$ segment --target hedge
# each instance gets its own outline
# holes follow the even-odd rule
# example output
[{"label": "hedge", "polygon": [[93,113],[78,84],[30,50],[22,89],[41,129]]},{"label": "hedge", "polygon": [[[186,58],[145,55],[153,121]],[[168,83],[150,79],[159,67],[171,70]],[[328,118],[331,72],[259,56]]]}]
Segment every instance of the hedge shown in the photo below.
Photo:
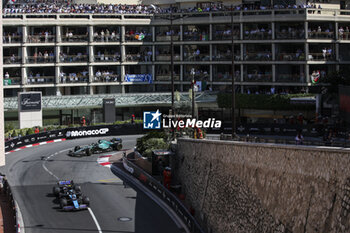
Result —
[{"label": "hedge", "polygon": [[[290,99],[297,97],[309,97],[315,95],[309,94],[296,94],[280,95],[274,94],[276,95],[258,94],[235,94],[235,107],[242,109],[249,109],[272,110],[314,110],[316,105],[310,104],[290,104]],[[232,104],[232,93],[219,93],[217,97],[217,103],[220,108],[231,108]]]}]

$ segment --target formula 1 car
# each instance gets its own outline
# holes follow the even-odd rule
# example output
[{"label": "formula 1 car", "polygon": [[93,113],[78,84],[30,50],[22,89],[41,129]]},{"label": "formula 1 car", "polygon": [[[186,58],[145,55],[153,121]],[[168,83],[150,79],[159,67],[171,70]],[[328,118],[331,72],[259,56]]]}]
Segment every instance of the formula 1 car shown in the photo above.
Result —
[{"label": "formula 1 car", "polygon": [[73,156],[82,156],[84,155],[89,156],[92,154],[97,153],[108,152],[114,150],[121,150],[122,148],[122,139],[118,138],[114,138],[109,141],[107,140],[98,140],[98,142],[84,147],[76,146],[73,151],[71,149],[68,153],[68,155]]},{"label": "formula 1 car", "polygon": [[65,181],[60,181],[58,182],[58,186],[53,187],[53,193],[58,199],[60,204],[60,208],[65,211],[80,210],[87,209],[89,205],[90,202],[88,197],[82,195],[80,186],[76,186],[72,180],[63,180]]}]

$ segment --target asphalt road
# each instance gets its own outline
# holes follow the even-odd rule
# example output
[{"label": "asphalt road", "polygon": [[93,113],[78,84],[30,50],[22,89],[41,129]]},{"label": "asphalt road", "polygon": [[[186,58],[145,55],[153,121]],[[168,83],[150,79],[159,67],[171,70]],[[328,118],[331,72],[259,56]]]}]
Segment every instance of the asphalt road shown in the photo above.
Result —
[{"label": "asphalt road", "polygon": [[[18,203],[23,217],[26,233],[64,233],[115,232],[126,233],[130,232],[155,233],[163,233],[182,232],[162,208],[146,195],[136,188],[124,182],[107,168],[99,165],[96,160],[102,154],[78,158],[68,156],[67,151],[77,145],[85,145],[97,141],[99,138],[86,138],[48,144],[26,149],[6,155],[6,166],[0,168],[2,172],[6,174],[8,180],[13,189],[14,196]],[[57,182],[57,178],[61,180],[72,180],[82,186],[82,193],[90,198],[90,210],[86,210],[74,212],[61,212],[58,202],[52,194],[52,188]],[[137,136],[122,136],[123,142],[123,148],[131,148],[135,146]]]}]

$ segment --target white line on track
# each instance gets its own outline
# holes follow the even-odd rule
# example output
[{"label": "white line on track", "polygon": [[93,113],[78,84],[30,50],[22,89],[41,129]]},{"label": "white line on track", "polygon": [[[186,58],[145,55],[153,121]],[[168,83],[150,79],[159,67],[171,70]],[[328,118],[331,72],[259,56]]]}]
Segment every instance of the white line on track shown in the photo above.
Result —
[{"label": "white line on track", "polygon": [[99,233],[102,233],[102,231],[98,222],[93,212],[89,206],[88,208],[89,212],[96,225],[97,229]]},{"label": "white line on track", "polygon": [[53,154],[52,154],[45,158],[44,162],[42,164],[43,169],[47,172],[57,180],[59,180],[59,178],[48,169],[45,164],[47,160],[60,153],[62,153],[69,150],[70,149],[64,149],[66,150],[62,150]]}]

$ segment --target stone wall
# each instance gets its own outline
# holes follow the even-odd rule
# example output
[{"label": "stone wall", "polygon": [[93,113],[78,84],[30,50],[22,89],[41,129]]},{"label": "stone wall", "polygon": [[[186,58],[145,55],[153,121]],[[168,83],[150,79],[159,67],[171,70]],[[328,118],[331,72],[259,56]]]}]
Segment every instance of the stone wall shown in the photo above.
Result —
[{"label": "stone wall", "polygon": [[331,148],[248,143],[185,139],[179,139],[178,144],[177,155],[178,163],[175,171],[182,183],[187,202],[193,206],[196,218],[203,222],[206,228],[215,233],[264,232],[301,232],[305,233],[318,232],[350,232],[350,150]]}]

